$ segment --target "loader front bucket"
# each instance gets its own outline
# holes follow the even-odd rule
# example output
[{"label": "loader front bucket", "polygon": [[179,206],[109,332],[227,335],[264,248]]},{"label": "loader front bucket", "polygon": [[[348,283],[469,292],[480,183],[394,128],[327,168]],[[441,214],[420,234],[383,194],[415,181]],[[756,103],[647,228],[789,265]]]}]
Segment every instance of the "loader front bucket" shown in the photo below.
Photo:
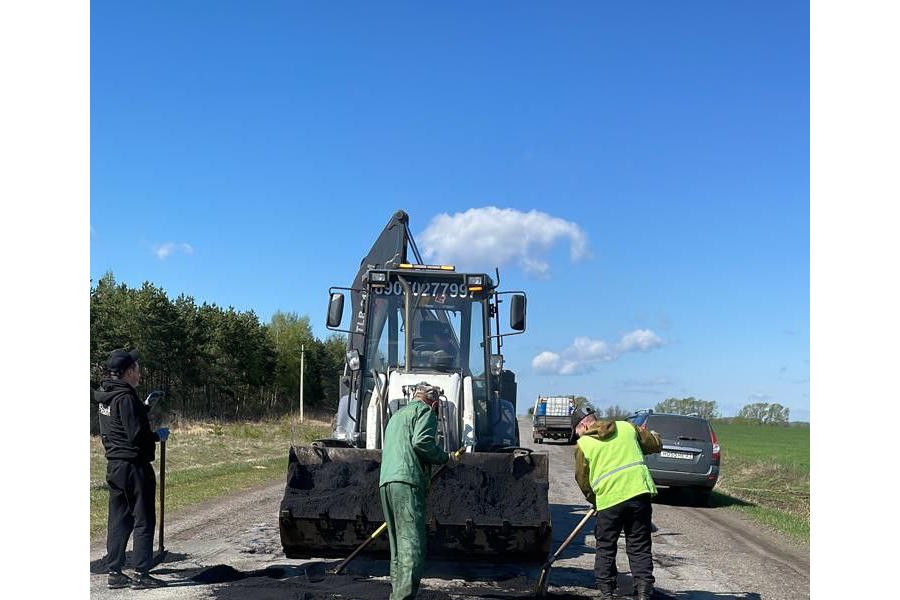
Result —
[{"label": "loader front bucket", "polygon": [[[550,551],[551,531],[548,496],[548,454],[517,450],[510,452],[464,454],[458,466],[445,468],[432,483],[428,493],[426,522],[429,556],[459,559],[487,560],[493,562],[515,561],[544,562]],[[347,448],[291,447],[287,483],[279,514],[281,541],[287,558],[340,557],[348,555],[369,537],[384,521],[378,487],[381,451]],[[381,535],[369,544],[364,553],[386,557],[389,552],[387,535]]]}]

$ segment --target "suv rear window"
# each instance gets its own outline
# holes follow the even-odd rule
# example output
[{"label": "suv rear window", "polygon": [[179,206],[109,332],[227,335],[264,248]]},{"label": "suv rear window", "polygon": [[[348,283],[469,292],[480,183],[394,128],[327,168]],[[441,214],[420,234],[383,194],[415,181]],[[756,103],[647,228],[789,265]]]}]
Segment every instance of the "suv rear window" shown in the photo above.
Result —
[{"label": "suv rear window", "polygon": [[707,422],[700,419],[688,417],[654,415],[650,414],[647,419],[646,424],[646,430],[656,430],[662,437],[673,438],[680,436],[695,438],[699,440],[710,440],[710,429]]}]

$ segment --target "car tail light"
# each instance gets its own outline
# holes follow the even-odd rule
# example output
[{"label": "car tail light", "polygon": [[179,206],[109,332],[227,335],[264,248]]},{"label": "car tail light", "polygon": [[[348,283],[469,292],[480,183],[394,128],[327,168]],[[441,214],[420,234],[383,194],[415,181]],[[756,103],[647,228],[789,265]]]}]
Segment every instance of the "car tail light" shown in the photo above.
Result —
[{"label": "car tail light", "polygon": [[715,432],[711,428],[710,433],[711,433],[712,451],[712,458],[715,462],[720,460],[720,446]]}]

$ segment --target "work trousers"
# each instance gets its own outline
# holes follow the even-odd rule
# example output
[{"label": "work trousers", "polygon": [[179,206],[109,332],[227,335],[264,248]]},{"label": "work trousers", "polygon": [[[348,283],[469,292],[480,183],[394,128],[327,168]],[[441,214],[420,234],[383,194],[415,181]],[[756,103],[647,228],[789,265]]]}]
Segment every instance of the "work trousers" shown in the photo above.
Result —
[{"label": "work trousers", "polygon": [[595,536],[596,540],[595,577],[597,584],[615,585],[617,575],[616,560],[617,545],[620,534],[624,529],[626,541],[626,551],[632,575],[635,581],[644,581],[654,584],[652,556],[651,527],[652,507],[650,494],[643,494],[598,512],[596,518]]},{"label": "work trousers", "polygon": [[427,548],[426,525],[426,492],[418,487],[399,482],[390,482],[380,487],[380,496],[388,534],[391,554],[390,571],[392,590],[390,600],[412,600],[416,596],[424,570]]},{"label": "work trousers", "polygon": [[120,571],[125,562],[125,555],[129,537],[133,535],[133,567],[140,572],[148,572],[152,564],[152,547],[156,521],[155,506],[156,478],[151,463],[109,459],[106,478],[109,490],[107,548],[109,571]]}]

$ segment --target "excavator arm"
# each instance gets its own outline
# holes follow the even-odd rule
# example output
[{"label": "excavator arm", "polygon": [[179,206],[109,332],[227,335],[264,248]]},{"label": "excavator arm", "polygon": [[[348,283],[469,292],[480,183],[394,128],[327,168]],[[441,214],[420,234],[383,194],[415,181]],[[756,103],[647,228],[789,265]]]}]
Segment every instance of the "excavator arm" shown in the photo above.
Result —
[{"label": "excavator arm", "polygon": [[421,264],[422,260],[408,226],[409,220],[408,214],[404,211],[398,209],[393,215],[372,246],[369,252],[362,260],[352,285],[351,300],[352,314],[354,319],[353,332],[348,338],[348,351],[354,349],[362,349],[364,342],[364,327],[365,319],[359,316],[365,314],[365,293],[364,276],[370,269],[395,268],[402,263],[407,263],[407,246],[411,248],[417,261]]}]

